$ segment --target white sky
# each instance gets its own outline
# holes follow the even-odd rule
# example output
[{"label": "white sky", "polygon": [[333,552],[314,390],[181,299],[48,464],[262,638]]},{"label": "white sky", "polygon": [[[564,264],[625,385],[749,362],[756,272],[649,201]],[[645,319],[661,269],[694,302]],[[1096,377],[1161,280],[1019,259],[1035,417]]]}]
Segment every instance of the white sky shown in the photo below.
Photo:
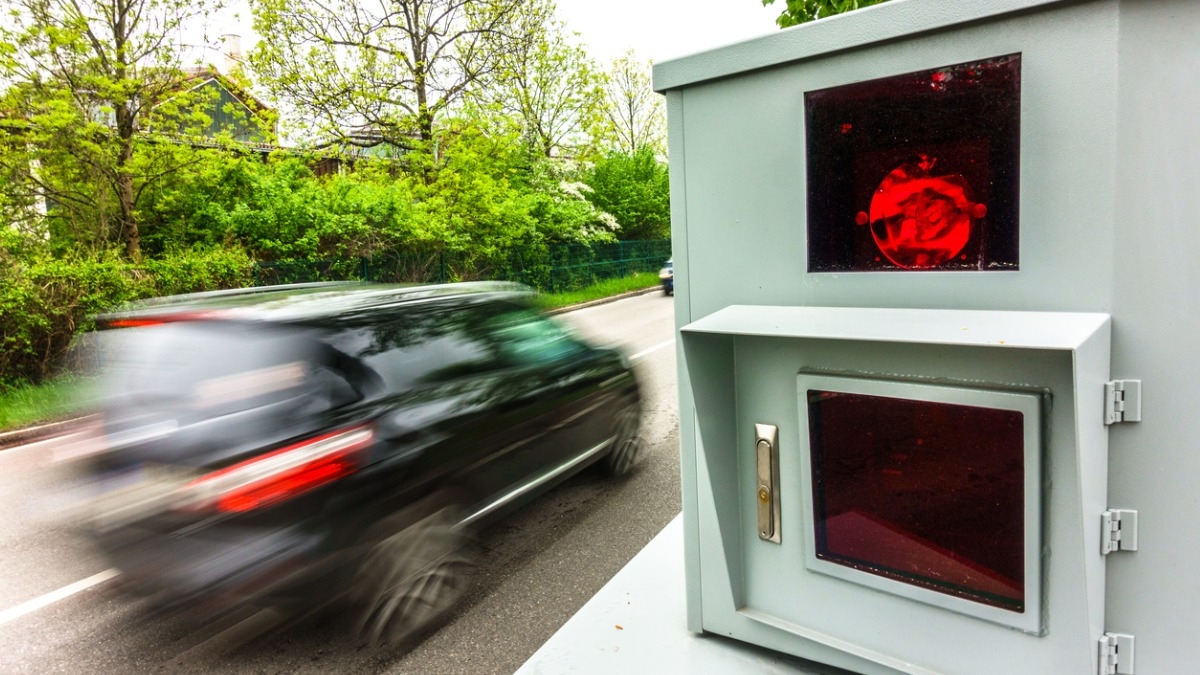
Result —
[{"label": "white sky", "polygon": [[[578,33],[590,56],[603,66],[632,48],[639,59],[658,62],[778,31],[774,20],[786,0],[777,0],[775,5],[763,7],[760,0],[557,0],[558,15],[572,31]],[[201,33],[206,32],[209,43],[214,46],[221,33],[241,34],[243,52],[249,52],[257,38],[253,34],[249,9],[244,0],[231,0],[230,7],[182,40],[187,43],[198,44],[202,42]],[[215,49],[197,50],[193,57],[222,67],[223,59]]]},{"label": "white sky", "polygon": [[632,47],[640,59],[657,62],[717,47],[780,30],[774,22],[785,2],[780,0],[770,7],[763,7],[760,0],[557,0],[558,15],[572,31],[579,33],[591,57],[605,64]]}]

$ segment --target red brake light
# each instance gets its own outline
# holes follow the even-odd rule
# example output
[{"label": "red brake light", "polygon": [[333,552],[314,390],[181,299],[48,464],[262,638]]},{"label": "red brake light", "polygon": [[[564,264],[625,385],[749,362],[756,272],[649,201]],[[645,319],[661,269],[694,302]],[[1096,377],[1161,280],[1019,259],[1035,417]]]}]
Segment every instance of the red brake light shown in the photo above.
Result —
[{"label": "red brake light", "polygon": [[111,328],[121,328],[140,327],[158,325],[165,322],[161,319],[120,319],[108,322],[107,326]]},{"label": "red brake light", "polygon": [[371,426],[357,426],[306,440],[206,475],[188,484],[184,489],[186,495],[185,508],[192,510],[214,509],[220,512],[240,513],[276,504],[355,472],[361,467],[364,451],[373,443],[374,435]]},{"label": "red brake light", "polygon": [[104,322],[102,326],[110,329],[155,326],[170,323],[216,318],[221,314],[217,311],[199,311],[197,312],[183,312],[172,314],[164,314],[155,316],[135,317],[115,319]]}]

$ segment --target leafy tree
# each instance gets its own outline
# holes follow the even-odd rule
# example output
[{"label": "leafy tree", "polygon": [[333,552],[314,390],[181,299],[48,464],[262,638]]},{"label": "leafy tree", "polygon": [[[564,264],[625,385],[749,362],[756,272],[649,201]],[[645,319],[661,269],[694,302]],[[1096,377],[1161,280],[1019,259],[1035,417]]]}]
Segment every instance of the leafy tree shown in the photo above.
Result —
[{"label": "leafy tree", "polygon": [[405,239],[477,260],[473,273],[486,274],[488,266],[516,251],[530,256],[552,243],[581,242],[606,242],[616,240],[602,214],[557,180],[547,160],[542,159],[530,166],[523,153],[524,145],[512,137],[485,133],[468,120],[455,120],[445,131],[444,160],[433,180],[412,183],[414,207]]},{"label": "leafy tree", "polygon": [[495,85],[484,92],[484,98],[503,114],[520,122],[524,136],[545,157],[577,155],[584,149],[587,130],[595,125],[603,113],[604,78],[581,46],[573,42],[564,24],[554,18],[555,5],[552,0],[534,0],[521,18],[521,33],[530,35],[531,39],[518,43],[504,60]]},{"label": "leafy tree", "polygon": [[610,241],[614,239],[601,212],[563,187],[551,161],[538,157],[531,159],[515,130],[508,135],[485,132],[469,120],[449,119],[438,126],[441,143],[438,161],[420,158],[424,170],[416,174],[396,170],[396,162],[360,157],[352,172],[318,176],[309,168],[315,158],[279,153],[265,163],[252,156],[212,151],[197,154],[194,162],[171,180],[149,191],[146,198],[147,250],[158,256],[193,248],[232,244],[245,249],[257,260],[338,259],[378,256],[395,250],[444,252],[483,261],[473,273],[483,275],[510,251],[563,242]]},{"label": "leafy tree", "polygon": [[[785,0],[786,7],[776,20],[779,27],[784,28],[881,3],[887,0]],[[774,4],[776,0],[762,0],[762,5],[767,6]]]},{"label": "leafy tree", "polygon": [[372,4],[352,0],[251,0],[256,31],[272,39],[260,41],[250,58],[264,85],[295,110],[302,128],[328,136],[349,136],[348,129],[365,129],[382,135],[386,141],[404,147],[415,137],[426,142],[433,142],[435,119],[463,99],[470,89],[492,78],[506,56],[530,37],[521,33],[521,14],[527,0],[381,0]]},{"label": "leafy tree", "polygon": [[0,122],[0,218],[10,229],[25,235],[43,237],[47,234],[45,230],[45,202],[29,188],[37,167],[29,152],[29,146],[22,134],[11,126]]},{"label": "leafy tree", "polygon": [[602,144],[613,151],[633,155],[645,146],[661,154],[665,149],[665,107],[662,97],[654,92],[651,85],[650,63],[637,60],[635,53],[631,50],[613,62],[607,75],[605,115],[601,130]]},{"label": "leafy tree", "polygon": [[129,258],[140,257],[139,192],[177,170],[186,159],[168,145],[143,142],[142,135],[152,127],[173,137],[207,127],[210,121],[197,103],[198,93],[189,94],[173,38],[185,23],[218,7],[219,0],[10,0],[8,21],[0,25],[0,77],[10,84],[1,101],[6,147],[0,156],[5,174],[21,177],[25,203],[49,203],[66,228],[88,234],[80,240],[120,243]]},{"label": "leafy tree", "polygon": [[620,225],[619,237],[624,240],[645,240],[670,238],[669,172],[665,163],[659,163],[651,146],[644,145],[632,153],[614,152],[597,162],[585,176],[584,181],[590,189],[586,196],[596,207],[614,216]]}]

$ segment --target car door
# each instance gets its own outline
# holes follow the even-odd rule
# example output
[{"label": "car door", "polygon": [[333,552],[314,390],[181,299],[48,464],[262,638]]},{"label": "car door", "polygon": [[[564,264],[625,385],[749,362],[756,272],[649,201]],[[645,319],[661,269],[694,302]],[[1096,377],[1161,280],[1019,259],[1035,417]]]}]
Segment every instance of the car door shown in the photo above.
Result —
[{"label": "car door", "polygon": [[513,308],[493,317],[487,326],[506,379],[514,393],[509,404],[525,411],[527,426],[533,431],[520,451],[511,458],[527,483],[550,482],[569,471],[591,451],[599,451],[611,435],[623,371],[610,352],[594,349],[576,339],[558,323],[530,309]]},{"label": "car door", "polygon": [[541,442],[560,419],[552,374],[545,368],[514,363],[507,355],[495,327],[513,306],[467,298],[415,304],[389,310],[387,316],[373,315],[363,325],[343,332],[342,344],[355,358],[380,376],[383,393],[374,404],[380,410],[379,427],[389,444],[390,462],[397,467],[397,479],[409,484],[440,485],[452,484],[475,496],[481,509],[504,505],[507,495],[526,492],[524,486],[529,477],[545,469]]}]

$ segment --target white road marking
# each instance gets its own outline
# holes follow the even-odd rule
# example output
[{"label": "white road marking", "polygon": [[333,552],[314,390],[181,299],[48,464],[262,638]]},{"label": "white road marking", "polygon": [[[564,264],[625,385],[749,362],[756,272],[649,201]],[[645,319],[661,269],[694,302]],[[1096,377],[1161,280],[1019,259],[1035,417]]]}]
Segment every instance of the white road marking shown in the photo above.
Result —
[{"label": "white road marking", "polygon": [[43,595],[6,610],[0,612],[0,625],[6,624],[49,605],[91,588],[118,575],[118,570],[111,568],[87,578]]},{"label": "white road marking", "polygon": [[661,349],[672,345],[675,343],[675,339],[673,338],[666,341],[643,350],[631,356],[629,360],[635,360]]}]

